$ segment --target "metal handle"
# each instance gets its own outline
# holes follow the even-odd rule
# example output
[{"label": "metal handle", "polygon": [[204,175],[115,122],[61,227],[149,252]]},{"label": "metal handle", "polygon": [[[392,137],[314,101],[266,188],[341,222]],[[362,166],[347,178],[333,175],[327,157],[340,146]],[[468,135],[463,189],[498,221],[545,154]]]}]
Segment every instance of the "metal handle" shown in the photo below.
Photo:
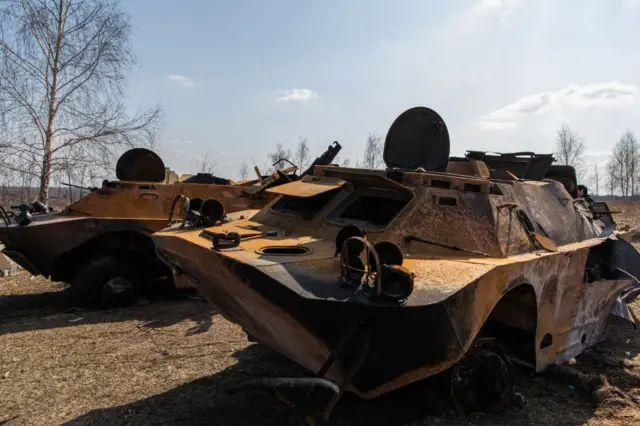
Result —
[{"label": "metal handle", "polygon": [[183,228],[186,214],[189,210],[190,202],[189,198],[179,193],[174,199],[172,203],[169,215],[168,222],[168,226],[171,226],[174,213],[178,200],[182,199],[183,201],[181,208],[186,213],[182,217],[182,223],[181,227]]},{"label": "metal handle", "polygon": [[[233,248],[239,246],[241,239],[241,235],[236,232],[231,232],[226,234],[218,234],[214,235],[212,239],[213,245],[213,249],[216,250],[226,249]],[[225,240],[227,242],[221,242]]]},{"label": "metal handle", "polygon": [[[373,245],[368,241],[362,237],[354,236],[345,240],[342,246],[341,255],[341,268],[344,274],[346,270],[352,268],[349,264],[348,259],[347,246],[349,241],[356,240],[361,242],[365,246],[367,263],[369,263],[369,254],[373,255],[375,266],[375,282],[376,294],[379,298],[382,294],[382,277],[381,264],[379,256]],[[371,274],[371,266],[370,264],[366,273]]]}]

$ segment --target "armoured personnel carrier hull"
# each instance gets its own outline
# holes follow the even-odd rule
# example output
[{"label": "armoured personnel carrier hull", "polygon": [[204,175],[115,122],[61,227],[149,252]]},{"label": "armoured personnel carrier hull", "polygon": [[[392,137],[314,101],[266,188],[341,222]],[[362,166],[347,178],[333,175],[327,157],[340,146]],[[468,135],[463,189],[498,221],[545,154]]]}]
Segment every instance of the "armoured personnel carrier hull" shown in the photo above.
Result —
[{"label": "armoured personnel carrier hull", "polygon": [[[156,256],[150,234],[166,227],[175,219],[182,217],[211,224],[224,220],[227,214],[247,209],[262,207],[275,198],[276,194],[266,193],[265,189],[295,180],[307,173],[295,174],[295,167],[253,180],[238,183],[200,172],[180,182],[165,184],[165,165],[156,154],[146,149],[134,149],[127,152],[119,159],[116,169],[117,181],[104,181],[101,188],[92,188],[88,194],[59,212],[48,212],[40,206],[41,213],[31,205],[16,206],[20,213],[12,215],[0,207],[0,242],[5,245],[3,252],[32,274],[45,276],[53,280],[67,283],[91,299],[105,306],[130,304],[146,291],[152,289],[151,283],[163,278],[171,278],[170,272]],[[315,161],[320,165],[332,162],[341,147],[336,144]]]},{"label": "armoured personnel carrier hull", "polygon": [[[326,407],[326,416],[344,390],[371,399],[445,370],[452,374],[451,393],[457,403],[474,410],[507,405],[512,394],[514,360],[540,372],[551,364],[564,362],[602,340],[610,313],[626,312],[626,302],[636,296],[640,263],[637,251],[615,229],[615,223],[606,206],[573,197],[565,176],[556,180],[548,173],[553,157],[524,153],[505,154],[486,161],[475,159],[478,153],[468,153],[465,158],[450,158],[447,128],[435,111],[420,107],[405,111],[391,126],[385,144],[386,171],[323,166],[316,167],[312,176],[268,190],[280,196],[254,215],[217,226],[163,230],[151,236],[161,257],[176,275],[188,278],[225,318],[243,327],[255,339],[315,373],[314,379],[271,378],[260,382],[265,385],[324,386],[336,393]],[[537,180],[516,175],[531,172]]]}]

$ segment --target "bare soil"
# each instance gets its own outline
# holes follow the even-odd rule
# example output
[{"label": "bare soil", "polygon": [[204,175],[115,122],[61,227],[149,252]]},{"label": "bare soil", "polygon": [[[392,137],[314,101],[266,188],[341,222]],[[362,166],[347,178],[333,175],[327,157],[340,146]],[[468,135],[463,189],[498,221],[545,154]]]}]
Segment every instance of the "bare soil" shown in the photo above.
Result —
[{"label": "bare soil", "polygon": [[[192,293],[164,296],[130,308],[106,311],[86,310],[62,285],[23,273],[0,280],[0,424],[17,425],[232,424],[259,424],[268,425],[301,424],[302,418],[270,390],[247,390],[231,393],[232,385],[251,378],[280,375],[299,376],[309,373],[261,345],[250,343],[240,328],[217,315],[207,303]],[[445,391],[436,380],[413,386],[372,401],[364,401],[348,394],[339,402],[333,414],[331,423],[341,425],[526,425],[640,425],[640,335],[626,322],[612,318],[607,340],[578,358],[572,367],[578,371],[605,375],[608,384],[593,395],[585,394],[556,379],[523,374],[518,387],[525,401],[524,407],[513,407],[503,414],[457,416],[448,401]]]},{"label": "bare soil", "polygon": [[614,219],[620,228],[628,227],[637,230],[640,226],[640,202],[636,203],[615,201],[608,203],[610,210],[617,213],[614,214]]}]

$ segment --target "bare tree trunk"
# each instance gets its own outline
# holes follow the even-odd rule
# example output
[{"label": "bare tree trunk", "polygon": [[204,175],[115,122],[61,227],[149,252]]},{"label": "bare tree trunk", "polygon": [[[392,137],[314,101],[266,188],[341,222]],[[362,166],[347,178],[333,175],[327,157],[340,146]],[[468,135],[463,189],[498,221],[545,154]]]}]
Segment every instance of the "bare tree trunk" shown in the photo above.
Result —
[{"label": "bare tree trunk", "polygon": [[123,98],[126,88],[127,76],[123,71],[131,68],[136,63],[129,44],[131,26],[127,14],[120,10],[119,0],[4,0],[0,5],[0,115],[12,142],[2,147],[3,153],[0,157],[0,170],[8,168],[34,176],[37,199],[47,205],[51,201],[49,187],[56,179],[50,175],[57,173],[63,160],[71,162],[73,168],[84,164],[103,171],[110,170],[120,148],[153,145],[160,115],[160,107],[130,116]]},{"label": "bare tree trunk", "polygon": [[29,176],[26,182],[27,183],[26,192],[27,194],[25,202],[29,203],[33,201],[32,196],[32,192],[33,178],[30,176]]},{"label": "bare tree trunk", "polygon": [[[69,196],[69,202],[70,204],[73,203],[73,189],[70,185],[68,188]],[[71,171],[70,169],[67,169],[67,177],[68,183],[70,183],[72,182]]]},{"label": "bare tree trunk", "polygon": [[584,168],[584,158],[583,158],[585,146],[580,137],[573,132],[567,124],[563,124],[557,133],[556,145],[554,153],[561,164],[572,166],[576,170],[578,181],[582,180],[586,171]]},{"label": "bare tree trunk", "polygon": [[42,167],[42,172],[40,180],[40,187],[39,191],[38,200],[47,205],[49,201],[49,187],[50,183],[51,161],[51,142],[48,135],[47,137],[48,139],[45,145]]},{"label": "bare tree trunk", "polygon": [[40,182],[40,188],[38,200],[47,205],[49,201],[49,190],[51,170],[52,150],[52,143],[56,110],[56,97],[58,88],[59,66],[62,39],[65,19],[64,6],[64,2],[59,0],[58,15],[58,24],[56,42],[52,71],[52,82],[49,95],[48,114],[47,128],[45,138],[42,167]]}]

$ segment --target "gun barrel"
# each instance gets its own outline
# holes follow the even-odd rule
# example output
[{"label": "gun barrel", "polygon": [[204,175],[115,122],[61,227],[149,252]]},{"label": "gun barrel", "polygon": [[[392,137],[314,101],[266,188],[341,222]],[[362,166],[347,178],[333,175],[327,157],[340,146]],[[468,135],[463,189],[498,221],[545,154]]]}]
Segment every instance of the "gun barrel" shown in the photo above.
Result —
[{"label": "gun barrel", "polygon": [[80,185],[70,184],[72,183],[61,182],[61,184],[72,187],[82,189],[91,191],[92,189],[93,188],[78,186]]},{"label": "gun barrel", "polygon": [[338,154],[341,149],[341,146],[336,140],[321,156],[317,157],[314,161],[300,176],[300,177],[308,175],[313,173],[314,167],[317,165],[324,165],[331,164],[334,160]]}]

